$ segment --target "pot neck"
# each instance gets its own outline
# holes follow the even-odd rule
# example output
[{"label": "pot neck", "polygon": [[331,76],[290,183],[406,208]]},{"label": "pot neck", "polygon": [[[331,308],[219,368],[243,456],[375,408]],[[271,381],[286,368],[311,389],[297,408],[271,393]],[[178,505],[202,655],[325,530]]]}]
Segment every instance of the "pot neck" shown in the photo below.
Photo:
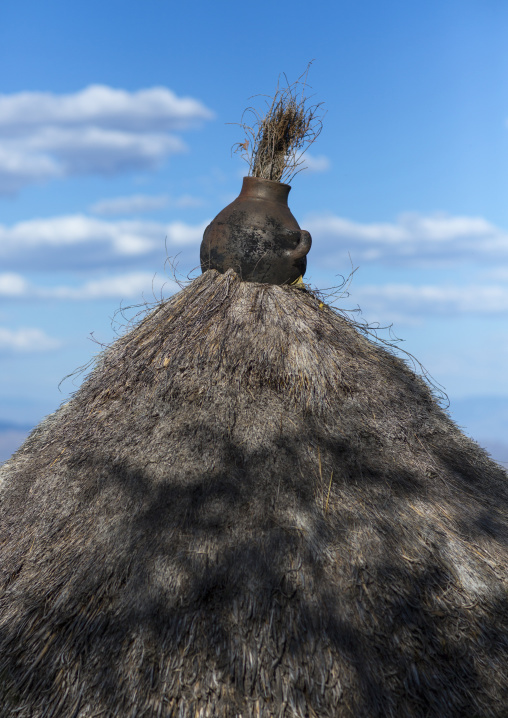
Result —
[{"label": "pot neck", "polygon": [[241,197],[255,198],[269,201],[282,203],[287,205],[288,201],[288,196],[291,189],[290,185],[271,180],[254,177],[244,177],[242,189],[240,193]]}]

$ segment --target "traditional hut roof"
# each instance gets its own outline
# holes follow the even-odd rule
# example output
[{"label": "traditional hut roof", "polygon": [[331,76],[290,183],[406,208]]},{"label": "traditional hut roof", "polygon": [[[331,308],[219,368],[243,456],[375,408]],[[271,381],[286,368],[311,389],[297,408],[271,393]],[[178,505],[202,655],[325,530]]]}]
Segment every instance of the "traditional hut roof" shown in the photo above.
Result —
[{"label": "traditional hut roof", "polygon": [[234,273],[209,271],[150,313],[107,351],[72,400],[42,423],[1,471],[0,703],[3,716],[20,718],[267,717],[315,718],[506,716],[508,703],[507,476],[473,441],[465,437],[436,402],[426,384],[403,361],[364,337],[350,322],[303,289],[240,282]]}]

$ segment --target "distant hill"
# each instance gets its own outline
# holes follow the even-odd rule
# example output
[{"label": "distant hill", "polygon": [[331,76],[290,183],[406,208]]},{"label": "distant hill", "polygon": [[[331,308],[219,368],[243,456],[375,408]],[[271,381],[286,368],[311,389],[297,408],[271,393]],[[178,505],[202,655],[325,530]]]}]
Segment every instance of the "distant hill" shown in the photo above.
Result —
[{"label": "distant hill", "polygon": [[479,396],[452,400],[449,410],[454,421],[462,428],[465,433],[475,439],[479,445],[486,449],[496,461],[506,467],[508,466],[508,396]]},{"label": "distant hill", "polygon": [[0,463],[2,463],[8,459],[21,445],[24,441],[33,427],[32,425],[24,424],[20,424],[4,421],[0,421]]},{"label": "distant hill", "polygon": [[29,432],[33,428],[34,424],[22,424],[0,420],[0,432],[13,431]]}]

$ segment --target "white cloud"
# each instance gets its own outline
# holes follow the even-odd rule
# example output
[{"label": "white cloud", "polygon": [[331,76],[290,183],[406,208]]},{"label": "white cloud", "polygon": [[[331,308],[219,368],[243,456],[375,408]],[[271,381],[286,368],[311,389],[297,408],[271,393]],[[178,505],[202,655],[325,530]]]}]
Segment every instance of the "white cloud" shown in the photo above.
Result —
[{"label": "white cloud", "polygon": [[197,245],[201,243],[203,237],[203,233],[209,222],[205,222],[198,226],[186,224],[186,223],[177,221],[168,225],[168,241],[174,246],[179,247]]},{"label": "white cloud", "polygon": [[201,207],[205,202],[201,198],[186,194],[172,199],[171,202],[172,205],[179,208],[184,208]]},{"label": "white cloud", "polygon": [[[166,248],[170,257],[183,252],[181,260],[197,264],[199,247],[207,222],[192,224],[180,221],[167,223],[141,219],[109,219],[80,214],[22,221],[11,226],[0,225],[0,266],[5,270],[26,270],[30,268],[78,268],[103,267],[144,262],[159,261]],[[308,259],[317,265],[336,266],[349,262],[348,253],[355,265],[364,262],[388,263],[393,266],[443,265],[467,260],[488,266],[496,262],[499,266],[508,259],[508,233],[483,219],[440,215],[427,216],[404,215],[398,222],[362,224],[338,217],[318,217],[303,219],[301,225],[313,234],[313,247]],[[161,204],[165,196],[154,197],[136,196],[106,200],[102,210],[132,209],[149,205],[152,200]]]},{"label": "white cloud", "polygon": [[345,258],[350,254],[354,263],[361,261],[375,261],[414,264],[438,261],[448,262],[463,259],[473,259],[483,261],[491,261],[495,259],[508,259],[508,233],[480,217],[454,216],[443,214],[424,216],[413,214],[403,214],[393,223],[359,223],[336,216],[308,216],[301,225],[311,232],[314,240],[314,247],[328,262]]},{"label": "white cloud", "polygon": [[320,155],[314,156],[307,152],[302,157],[303,162],[302,167],[304,167],[310,172],[324,172],[330,169],[331,164],[329,158],[324,155]]},{"label": "white cloud", "polygon": [[[338,306],[359,306],[365,311],[381,316],[407,320],[433,315],[493,315],[508,314],[508,287],[501,285],[444,286],[434,285],[386,284],[382,285],[367,285],[349,288],[349,296],[337,301]],[[106,276],[73,286],[38,286],[26,280],[22,275],[14,273],[0,274],[0,298],[19,299],[58,299],[89,300],[115,297],[127,299],[155,296],[168,296],[179,290],[178,284],[158,274],[137,271],[125,274]]]},{"label": "white cloud", "polygon": [[138,194],[136,195],[106,199],[96,202],[90,207],[90,211],[95,214],[102,215],[110,215],[133,214],[147,212],[164,208],[169,204],[169,195],[150,196]]},{"label": "white cloud", "polygon": [[37,353],[55,349],[61,345],[61,342],[49,336],[42,330],[35,328],[22,328],[15,330],[0,327],[0,352],[31,353]]},{"label": "white cloud", "polygon": [[169,155],[186,150],[182,139],[169,132],[185,130],[199,122],[213,118],[213,113],[197,100],[187,97],[179,98],[167,88],[159,87],[131,92],[95,85],[73,94],[59,96],[51,93],[28,92],[11,95],[0,95],[0,137],[2,144],[0,155],[0,193],[13,193],[28,184],[62,176],[93,173],[113,174],[133,169],[153,168]]},{"label": "white cloud", "polygon": [[63,172],[61,166],[52,158],[46,155],[36,154],[28,152],[22,148],[0,146],[0,194],[9,194],[17,192],[25,186],[32,183],[42,181],[60,176]]},{"label": "white cloud", "polygon": [[508,282],[508,266],[500,266],[483,273],[483,276],[494,280]]},{"label": "white cloud", "polygon": [[0,225],[0,263],[6,268],[22,269],[33,268],[89,268],[95,266],[104,267],[112,264],[137,262],[157,257],[166,249],[171,256],[191,247],[197,263],[199,245],[207,222],[192,226],[182,222],[160,223],[138,220],[109,221],[82,215],[70,215],[43,219],[36,219],[18,223],[10,227]]},{"label": "white cloud", "polygon": [[9,134],[15,136],[28,133],[32,128],[44,126],[77,127],[90,126],[120,129],[138,132],[155,131],[170,131],[186,129],[197,122],[213,118],[213,113],[200,102],[190,97],[179,98],[170,89],[163,87],[157,87],[130,92],[101,85],[91,85],[83,90],[69,95],[56,95],[52,93],[34,92],[24,92],[11,95],[0,95],[0,133],[5,136]]},{"label": "white cloud", "polygon": [[103,277],[74,286],[63,286],[43,287],[34,285],[18,274],[0,274],[0,298],[76,300],[89,300],[115,298],[124,299],[140,299],[145,298],[149,300],[154,297],[169,296],[179,289],[178,285],[173,281],[147,272],[134,272],[128,274],[113,276]]},{"label": "white cloud", "polygon": [[449,286],[438,286],[434,285],[416,286],[401,284],[389,284],[377,286],[350,287],[350,298],[337,304],[358,304],[365,313],[385,319],[405,321],[432,315],[491,315],[508,314],[508,287],[495,285]]},{"label": "white cloud", "polygon": [[90,211],[94,214],[105,216],[117,215],[134,214],[155,211],[169,206],[182,208],[202,206],[203,201],[198,198],[188,195],[184,195],[174,198],[168,195],[162,195],[154,196],[138,194],[129,196],[119,197],[101,200],[95,203],[90,207]]},{"label": "white cloud", "polygon": [[162,291],[164,296],[168,296],[179,290],[178,285],[174,282],[146,272],[138,272],[125,275],[104,278],[89,281],[80,286],[74,287],[63,286],[46,289],[38,289],[39,296],[48,298],[82,300],[101,299],[117,297],[123,299],[140,299],[144,297],[149,300],[154,294],[157,298]]},{"label": "white cloud", "polygon": [[141,169],[155,167],[167,155],[182,152],[187,148],[181,139],[172,135],[160,133],[137,133],[114,129],[106,129],[93,127],[69,128],[52,127],[39,130],[26,139],[12,141],[11,145],[20,152],[24,150],[29,156],[55,158],[61,173],[66,175],[94,173],[103,174],[112,174],[131,169]]},{"label": "white cloud", "polygon": [[29,285],[27,281],[20,275],[12,273],[0,274],[0,297],[21,297],[25,295]]}]

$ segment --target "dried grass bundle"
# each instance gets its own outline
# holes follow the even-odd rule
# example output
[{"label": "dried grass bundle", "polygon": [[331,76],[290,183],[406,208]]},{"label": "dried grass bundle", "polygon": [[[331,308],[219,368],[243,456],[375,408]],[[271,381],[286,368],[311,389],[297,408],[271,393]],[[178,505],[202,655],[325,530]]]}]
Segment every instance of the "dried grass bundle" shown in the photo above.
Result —
[{"label": "dried grass bundle", "polygon": [[305,73],[290,85],[285,74],[286,87],[280,87],[279,82],[274,97],[269,97],[267,102],[268,110],[265,115],[261,115],[255,108],[250,107],[243,113],[251,113],[256,120],[251,126],[243,122],[239,124],[246,133],[247,137],[243,143],[237,143],[234,148],[249,164],[249,176],[289,183],[304,168],[302,157],[310,145],[317,139],[322,129],[321,103],[307,107],[309,99],[306,95],[308,73],[311,63],[309,63]]}]

